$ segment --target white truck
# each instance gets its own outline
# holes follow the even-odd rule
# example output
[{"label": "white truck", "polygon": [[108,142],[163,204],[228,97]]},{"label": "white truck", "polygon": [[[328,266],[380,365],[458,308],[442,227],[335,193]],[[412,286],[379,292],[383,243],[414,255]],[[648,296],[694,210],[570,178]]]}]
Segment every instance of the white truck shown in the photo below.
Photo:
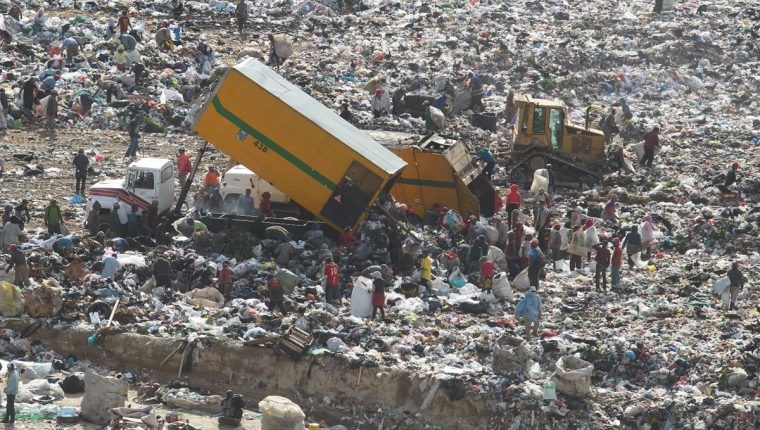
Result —
[{"label": "white truck", "polygon": [[140,213],[146,212],[154,202],[157,206],[159,215],[171,209],[175,201],[174,187],[175,169],[173,160],[158,158],[144,158],[133,162],[128,166],[125,178],[100,181],[91,186],[86,206],[88,213],[96,201],[100,203],[102,208],[101,213],[105,213],[111,210],[115,201],[119,201],[122,206],[127,206],[127,210],[132,206],[137,206]]},{"label": "white truck", "polygon": [[[124,178],[101,181],[91,186],[87,203],[87,212],[91,209],[95,201],[100,202],[103,214],[111,210],[115,201],[119,201],[126,212],[133,205],[137,206],[140,213],[148,210],[154,202],[158,207],[158,213],[161,214],[171,209],[175,201],[175,169],[173,160],[158,158],[144,158],[131,163]],[[271,194],[270,200],[273,204],[287,206],[291,200],[283,193],[244,166],[237,165],[225,172],[222,179],[221,193],[225,200],[225,206],[228,212],[235,212],[237,206],[236,199],[245,193],[245,189],[252,188],[252,194],[257,204],[261,201],[261,196],[265,191]]]}]

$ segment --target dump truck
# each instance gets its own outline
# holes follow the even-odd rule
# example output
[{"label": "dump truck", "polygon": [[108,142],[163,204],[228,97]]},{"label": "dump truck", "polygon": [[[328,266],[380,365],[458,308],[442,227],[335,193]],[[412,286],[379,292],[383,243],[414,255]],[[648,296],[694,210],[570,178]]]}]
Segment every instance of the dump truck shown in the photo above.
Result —
[{"label": "dump truck", "polygon": [[604,136],[602,131],[589,127],[589,120],[584,126],[568,123],[566,106],[560,101],[533,98],[523,95],[514,98],[518,110],[515,120],[515,130],[510,144],[507,167],[512,181],[529,185],[535,170],[544,168],[550,163],[558,181],[573,184],[595,182],[600,177],[600,170],[605,164]]},{"label": "dump truck", "polygon": [[406,161],[407,165],[389,192],[397,201],[406,204],[417,216],[424,219],[426,212],[442,207],[453,209],[464,216],[471,214],[481,214],[487,217],[492,216],[494,211],[494,188],[466,144],[437,134],[422,136],[398,132],[367,130],[369,135]]},{"label": "dump truck", "polygon": [[[347,227],[356,228],[364,219],[368,210],[379,196],[389,191],[406,165],[402,159],[257,60],[249,59],[227,70],[195,118],[193,128],[201,137],[275,187],[316,217],[337,230]],[[182,200],[188,191],[183,190]]]}]

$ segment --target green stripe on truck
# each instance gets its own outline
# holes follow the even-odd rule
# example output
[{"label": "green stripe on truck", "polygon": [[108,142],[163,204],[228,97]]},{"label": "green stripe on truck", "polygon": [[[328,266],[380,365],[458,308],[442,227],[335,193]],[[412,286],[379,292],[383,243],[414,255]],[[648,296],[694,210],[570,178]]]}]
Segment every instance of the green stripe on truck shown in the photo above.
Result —
[{"label": "green stripe on truck", "polygon": [[395,182],[400,184],[420,186],[426,187],[447,188],[453,189],[457,187],[455,182],[438,181],[433,180],[417,179],[400,178]]},{"label": "green stripe on truck", "polygon": [[270,149],[314,179],[325,186],[332,191],[336,188],[336,184],[316,170],[281,146],[247,123],[223,106],[217,95],[212,100],[212,105],[218,113],[246,133],[265,145]]}]

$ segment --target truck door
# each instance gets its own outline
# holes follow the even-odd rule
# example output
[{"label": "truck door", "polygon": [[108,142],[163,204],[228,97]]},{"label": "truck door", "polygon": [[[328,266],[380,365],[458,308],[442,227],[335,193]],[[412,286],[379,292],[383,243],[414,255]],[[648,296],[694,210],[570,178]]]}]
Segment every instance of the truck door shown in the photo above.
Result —
[{"label": "truck door", "polygon": [[375,174],[359,163],[353,162],[319,214],[339,227],[349,226],[354,227],[366,209],[373,196],[379,191],[383,181],[379,176]]},{"label": "truck door", "polygon": [[561,150],[564,131],[564,112],[558,108],[553,108],[550,110],[549,121],[550,136],[552,149],[557,151]]},{"label": "truck door", "polygon": [[149,204],[156,199],[156,193],[158,178],[155,177],[154,172],[150,171],[133,170],[128,177],[128,189],[135,195]]},{"label": "truck door", "polygon": [[160,177],[160,183],[158,187],[157,199],[158,201],[158,212],[162,213],[170,208],[174,201],[174,167],[172,164],[168,164],[161,170]]}]

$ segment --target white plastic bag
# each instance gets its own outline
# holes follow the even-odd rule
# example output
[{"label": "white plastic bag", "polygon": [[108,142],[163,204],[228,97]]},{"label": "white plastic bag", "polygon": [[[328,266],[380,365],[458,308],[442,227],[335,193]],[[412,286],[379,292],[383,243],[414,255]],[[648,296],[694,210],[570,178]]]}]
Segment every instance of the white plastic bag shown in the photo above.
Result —
[{"label": "white plastic bag", "polygon": [[495,297],[500,300],[512,300],[513,294],[511,287],[510,287],[507,275],[505,272],[501,272],[494,277],[492,286],[492,290]]},{"label": "white plastic bag", "polygon": [[530,281],[528,275],[528,268],[525,268],[518,274],[514,280],[515,287],[520,291],[526,291],[530,286]]},{"label": "white plastic bag", "polygon": [[372,280],[368,278],[360,276],[355,280],[351,296],[351,314],[356,317],[363,318],[371,317],[372,312],[372,297],[373,287]]},{"label": "white plastic bag", "polygon": [[538,192],[539,189],[543,189],[545,192],[548,188],[548,184],[549,182],[547,169],[537,169],[534,173],[533,177],[533,181],[531,186],[530,191],[534,193]]},{"label": "white plastic bag", "polygon": [[723,277],[718,280],[714,285],[714,290],[717,295],[722,296],[724,293],[729,292],[730,283],[730,279],[727,277]]}]

